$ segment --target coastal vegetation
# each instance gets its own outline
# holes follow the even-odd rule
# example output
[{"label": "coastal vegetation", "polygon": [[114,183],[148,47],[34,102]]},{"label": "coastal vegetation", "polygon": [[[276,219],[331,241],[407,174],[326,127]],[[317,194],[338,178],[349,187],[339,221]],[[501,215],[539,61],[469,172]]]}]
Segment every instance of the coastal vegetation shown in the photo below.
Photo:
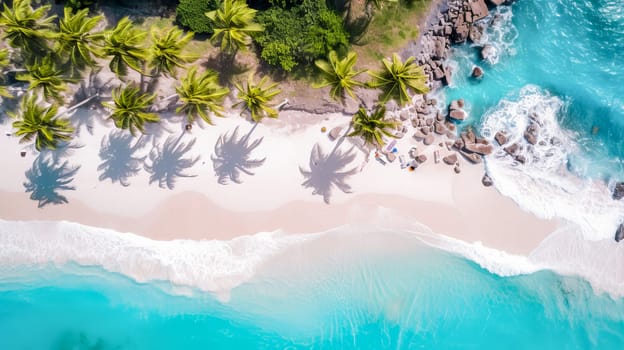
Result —
[{"label": "coastal vegetation", "polygon": [[[11,5],[4,3],[0,18],[3,41],[0,45],[0,66],[16,72],[15,78],[26,83],[25,90],[8,86],[9,80],[3,77],[0,94],[4,98],[19,97],[23,100],[10,114],[15,120],[16,133],[25,142],[35,140],[35,149],[55,148],[59,141],[69,141],[74,129],[62,115],[94,98],[110,111],[108,115],[116,127],[135,135],[145,133],[145,125],[159,122],[159,113],[171,107],[186,118],[186,129],[200,120],[212,125],[212,116],[223,116],[228,108],[240,108],[258,123],[263,117],[277,118],[279,111],[274,106],[276,97],[281,93],[280,80],[303,79],[309,86],[328,89],[329,97],[345,104],[346,95],[359,102],[358,91],[369,88],[380,90],[379,104],[370,113],[362,106],[353,117],[354,131],[350,134],[378,146],[384,144],[380,138],[391,137],[393,122],[385,119],[385,103],[394,99],[400,106],[409,103],[413,93],[428,92],[424,71],[415,64],[413,56],[403,60],[395,53],[391,59],[382,59],[382,70],[370,70],[375,66],[358,64],[358,48],[351,45],[366,36],[367,30],[377,14],[407,3],[383,1],[349,3],[308,0],[276,0],[247,2],[243,0],[203,1],[181,0],[176,9],[176,24],[163,22],[146,27],[143,17],[132,15],[113,21],[102,11],[98,1],[69,1],[63,9],[47,4],[36,6],[29,0],[14,0]],[[97,74],[113,73],[109,86],[81,99],[71,98],[79,83],[83,86]],[[209,64],[209,57],[219,57],[218,73]],[[356,18],[366,22],[356,36]],[[197,50],[202,41],[209,42],[206,53]],[[178,85],[171,83],[181,72],[183,77]],[[166,95],[167,85],[175,89],[175,93]],[[230,106],[224,105],[228,96],[233,97]],[[246,54],[240,60],[236,58],[243,50]],[[206,34],[210,37],[196,37],[195,33]],[[173,103],[156,106],[156,101]],[[239,64],[242,72],[232,72]],[[246,71],[247,79],[240,77]]]}]

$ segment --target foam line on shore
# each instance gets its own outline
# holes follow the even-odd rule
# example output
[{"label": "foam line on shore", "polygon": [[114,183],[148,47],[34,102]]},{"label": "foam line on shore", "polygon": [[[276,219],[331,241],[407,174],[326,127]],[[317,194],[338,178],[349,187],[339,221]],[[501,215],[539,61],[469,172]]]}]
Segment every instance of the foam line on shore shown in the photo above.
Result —
[{"label": "foam line on shore", "polygon": [[[175,291],[177,285],[182,291],[185,286],[213,293],[222,301],[228,300],[230,291],[237,286],[253,278],[264,265],[280,254],[296,247],[305,249],[306,244],[322,237],[330,238],[329,243],[336,239],[357,239],[368,238],[349,234],[367,232],[382,235],[394,234],[402,235],[411,242],[415,239],[431,246],[457,254],[475,262],[492,273],[504,276],[533,273],[545,267],[568,274],[576,272],[547,258],[555,255],[557,244],[545,244],[535,256],[514,255],[483,246],[480,242],[468,243],[435,233],[425,226],[402,220],[388,210],[380,208],[377,222],[364,225],[347,225],[316,234],[283,234],[279,232],[265,232],[244,236],[228,241],[211,240],[207,241],[180,240],[168,241],[156,241],[140,236],[66,222],[22,222],[0,221],[0,268],[53,264],[59,266],[74,263],[86,266],[99,266],[108,271],[122,274],[138,282],[168,281],[175,286],[169,291]],[[624,286],[621,280],[613,280],[613,276],[599,273],[604,266],[580,258],[576,265],[581,264],[584,268],[578,268],[578,274],[593,283],[597,290],[606,291],[616,296],[623,295]],[[386,247],[382,245],[374,248],[384,254],[392,254],[392,247]],[[323,254],[331,254],[330,248]],[[621,271],[614,276],[623,276]]]}]

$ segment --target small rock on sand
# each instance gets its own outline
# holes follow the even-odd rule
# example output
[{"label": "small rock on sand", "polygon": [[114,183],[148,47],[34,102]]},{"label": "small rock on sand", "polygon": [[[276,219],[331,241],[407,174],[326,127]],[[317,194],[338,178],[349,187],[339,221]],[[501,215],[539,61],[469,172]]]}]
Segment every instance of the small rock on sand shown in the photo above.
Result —
[{"label": "small rock on sand", "polygon": [[451,153],[453,154],[448,155],[443,158],[443,162],[447,164],[448,165],[454,165],[458,160],[457,154],[455,153]]},{"label": "small rock on sand", "polygon": [[493,185],[493,181],[492,180],[487,173],[483,175],[482,181],[482,183],[485,187],[489,187]]},{"label": "small rock on sand", "polygon": [[454,167],[454,172],[457,174],[459,174],[461,171],[460,167],[457,165]]},{"label": "small rock on sand", "polygon": [[426,155],[422,154],[421,154],[416,157],[416,161],[421,164],[427,161],[427,159]]},{"label": "small rock on sand", "polygon": [[618,242],[619,242],[624,239],[624,223],[621,223],[615,233],[615,241]]},{"label": "small rock on sand", "polygon": [[424,144],[426,145],[430,145],[434,143],[435,139],[435,138],[433,134],[430,134],[426,135],[423,141]]}]

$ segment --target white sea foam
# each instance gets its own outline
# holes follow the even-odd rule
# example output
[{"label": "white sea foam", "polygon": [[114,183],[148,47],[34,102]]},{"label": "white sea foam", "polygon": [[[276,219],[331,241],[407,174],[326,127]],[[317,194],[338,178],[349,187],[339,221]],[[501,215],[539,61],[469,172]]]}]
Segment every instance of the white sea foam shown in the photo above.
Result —
[{"label": "white sea foam", "polygon": [[[520,164],[500,147],[490,156],[485,159],[488,173],[501,193],[511,198],[527,211],[544,218],[560,218],[575,224],[586,239],[597,240],[612,238],[622,218],[624,211],[624,202],[612,200],[610,190],[604,182],[588,179],[582,179],[568,170],[568,158],[580,151],[577,146],[574,134],[561,128],[558,121],[561,114],[565,113],[566,103],[559,98],[534,86],[526,86],[521,90],[518,99],[502,100],[497,107],[487,113],[484,118],[481,133],[495,144],[493,137],[498,130],[506,130],[509,140],[505,146],[516,144],[521,146],[520,154],[526,159],[526,164]],[[523,134],[530,122],[540,124],[536,146],[529,144],[524,138]]]},{"label": "white sea foam", "polygon": [[513,24],[513,14],[511,6],[500,6],[490,12],[490,14],[482,21],[488,25],[482,36],[472,45],[480,47],[488,44],[491,48],[491,53],[487,59],[487,62],[492,65],[499,63],[502,57],[515,55],[515,50],[514,43],[518,37],[519,33],[517,29]]},{"label": "white sea foam", "polygon": [[61,265],[72,263],[88,266],[100,266],[106,270],[123,274],[139,282],[164,280],[180,286],[189,286],[214,293],[222,299],[227,299],[229,291],[236,286],[252,277],[263,261],[289,246],[313,236],[288,236],[275,232],[244,236],[228,241],[194,241],[190,240],[156,241],[129,233],[120,233],[112,230],[97,228],[66,222],[22,222],[0,221],[0,266],[35,265],[51,264]]},{"label": "white sea foam", "polygon": [[[580,275],[590,281],[598,291],[606,291],[616,296],[624,295],[624,279],[623,248],[614,251],[611,243],[569,239],[567,235],[559,239],[549,239],[529,257],[510,254],[484,246],[480,242],[469,243],[435,233],[423,225],[403,219],[387,209],[379,209],[378,215],[370,223],[344,226],[316,234],[260,233],[241,237],[228,241],[194,241],[188,240],[156,241],[129,233],[123,233],[66,222],[22,222],[0,221],[0,268],[54,264],[60,266],[74,263],[86,266],[98,266],[108,271],[122,274],[139,282],[163,281],[173,283],[164,291],[176,294],[186,294],[190,288],[214,293],[221,301],[228,301],[231,289],[252,279],[267,268],[298,266],[293,259],[306,259],[306,264],[314,265],[316,261],[308,261],[311,256],[339,265],[348,255],[391,254],[413,247],[416,241],[460,255],[475,262],[489,272],[504,276],[532,273],[547,268],[566,274]],[[561,249],[560,239],[567,239],[566,244],[569,249]]]}]

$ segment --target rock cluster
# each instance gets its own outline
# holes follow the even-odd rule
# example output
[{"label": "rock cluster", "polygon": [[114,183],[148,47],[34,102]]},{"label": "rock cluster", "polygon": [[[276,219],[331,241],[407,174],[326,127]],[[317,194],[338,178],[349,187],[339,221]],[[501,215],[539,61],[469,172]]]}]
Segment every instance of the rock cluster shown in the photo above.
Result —
[{"label": "rock cluster", "polygon": [[461,133],[459,138],[455,142],[453,146],[462,156],[472,163],[476,164],[481,162],[483,156],[491,154],[493,151],[493,147],[486,139],[476,136],[472,128],[468,128],[468,130]]}]

